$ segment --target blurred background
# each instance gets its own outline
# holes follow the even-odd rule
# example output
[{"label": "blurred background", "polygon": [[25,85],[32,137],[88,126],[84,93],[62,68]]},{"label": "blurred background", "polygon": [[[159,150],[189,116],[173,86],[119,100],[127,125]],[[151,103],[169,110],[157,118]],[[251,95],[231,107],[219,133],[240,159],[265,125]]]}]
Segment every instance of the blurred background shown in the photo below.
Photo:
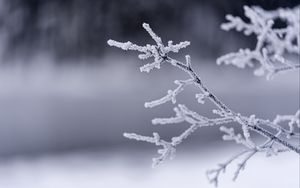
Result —
[{"label": "blurred background", "polygon": [[[255,114],[261,118],[272,119],[278,114],[294,114],[299,107],[299,72],[280,75],[270,82],[260,77],[254,77],[251,69],[242,70],[229,66],[217,66],[214,60],[221,55],[246,47],[252,48],[255,44],[255,36],[246,37],[236,32],[225,32],[220,29],[220,24],[224,22],[226,13],[243,17],[243,5],[258,5],[268,10],[280,7],[294,7],[300,3],[292,0],[266,0],[262,1],[248,0],[229,2],[218,0],[187,1],[173,0],[89,0],[0,0],[0,187],[11,188],[54,188],[83,187],[87,188],[144,187],[212,187],[205,178],[205,171],[224,161],[241,149],[233,143],[222,141],[218,128],[201,129],[179,146],[176,159],[168,162],[157,169],[151,169],[151,158],[156,155],[156,147],[145,143],[139,143],[126,139],[122,136],[123,132],[134,132],[150,136],[154,130],[167,139],[184,131],[187,125],[183,124],[169,127],[151,125],[151,118],[173,116],[173,104],[166,104],[153,109],[144,109],[144,102],[164,96],[168,89],[174,88],[173,79],[186,79],[185,74],[171,67],[165,66],[160,70],[147,74],[138,72],[142,64],[137,58],[135,53],[127,53],[107,46],[106,41],[111,38],[122,41],[131,41],[139,44],[152,43],[151,39],[140,25],[146,21],[162,39],[177,42],[190,40],[192,46],[173,56],[180,60],[187,54],[191,54],[194,66],[206,84],[227,104],[234,110],[246,115]],[[219,187],[299,187],[299,157],[291,152],[271,159],[266,159],[263,155],[252,160],[236,183],[231,182],[230,172],[225,175]],[[212,105],[208,103],[204,105],[195,104],[195,88],[189,88],[179,98],[179,102],[204,115],[211,117]],[[288,173],[291,174],[289,181],[279,178]],[[265,175],[257,175],[258,168],[260,173]]]}]

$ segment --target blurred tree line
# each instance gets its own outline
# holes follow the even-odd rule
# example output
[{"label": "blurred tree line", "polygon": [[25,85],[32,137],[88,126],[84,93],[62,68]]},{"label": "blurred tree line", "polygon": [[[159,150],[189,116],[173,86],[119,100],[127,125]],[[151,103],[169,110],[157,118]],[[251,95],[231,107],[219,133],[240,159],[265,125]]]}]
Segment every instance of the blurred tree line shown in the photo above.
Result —
[{"label": "blurred tree line", "polygon": [[[243,5],[259,5],[266,9],[270,9],[280,7],[292,7],[298,4],[294,0],[251,0],[235,1],[213,0],[201,0],[203,1],[192,0],[102,0],[0,0],[0,40],[6,41],[4,48],[2,44],[2,55],[6,57],[14,56],[19,54],[26,55],[32,55],[38,51],[43,50],[50,53],[59,58],[74,58],[90,56],[100,56],[105,53],[106,45],[106,40],[111,37],[121,40],[128,40],[134,38],[142,38],[144,32],[140,27],[142,22],[148,22],[160,33],[168,33],[168,37],[172,37],[176,38],[184,36],[199,42],[211,51],[217,51],[220,47],[219,42],[211,42],[205,34],[206,33],[217,32],[213,35],[219,35],[219,25],[224,19],[225,14],[243,15]],[[212,36],[212,41],[217,39]]]}]

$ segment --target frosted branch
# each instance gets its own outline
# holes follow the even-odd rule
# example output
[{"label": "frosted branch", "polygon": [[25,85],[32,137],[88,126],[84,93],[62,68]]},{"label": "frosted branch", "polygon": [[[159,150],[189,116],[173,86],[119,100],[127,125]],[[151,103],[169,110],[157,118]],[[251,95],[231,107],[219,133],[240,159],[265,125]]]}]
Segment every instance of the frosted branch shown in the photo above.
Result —
[{"label": "frosted branch", "polygon": [[[258,76],[266,75],[268,79],[272,78],[275,74],[293,70],[300,68],[299,62],[290,63],[286,64],[287,60],[283,57],[293,55],[299,58],[300,52],[299,48],[300,38],[300,6],[290,9],[288,8],[284,9],[280,8],[273,11],[266,11],[258,7],[252,7],[244,6],[245,16],[249,18],[251,22],[247,23],[239,17],[235,17],[231,15],[227,15],[226,18],[228,22],[221,25],[221,28],[226,31],[234,29],[247,35],[253,34],[257,36],[257,41],[255,49],[251,50],[247,48],[245,49],[241,49],[237,52],[229,53],[218,58],[217,60],[217,64],[231,64],[240,68],[245,68],[246,66],[253,67],[255,63],[260,65],[255,69],[254,74]],[[274,28],[274,20],[279,19],[284,22],[285,22],[287,26],[283,28]]]},{"label": "frosted branch", "polygon": [[221,131],[227,134],[223,135],[223,140],[227,141],[229,140],[233,140],[238,144],[242,144],[247,147],[249,148],[253,148],[255,147],[253,143],[249,141],[244,138],[242,138],[241,134],[235,134],[234,130],[233,128],[229,128],[222,126],[220,127],[220,131]]},{"label": "frosted branch", "polygon": [[164,161],[169,158],[172,159],[175,155],[176,150],[175,149],[172,145],[172,143],[167,142],[161,139],[158,133],[153,133],[153,137],[144,136],[133,133],[123,133],[124,137],[131,139],[137,140],[138,141],[142,141],[155,144],[155,145],[163,147],[163,148],[158,150],[158,154],[160,154],[160,156],[155,158],[153,158],[153,162],[152,166],[155,167],[162,163]]},{"label": "frosted branch", "polygon": [[180,49],[186,48],[186,47],[190,45],[189,41],[180,42],[179,44],[173,44],[173,41],[169,41],[167,46],[164,46],[160,37],[155,34],[151,28],[148,23],[143,23],[143,28],[145,29],[155,42],[156,44],[153,45],[147,44],[144,46],[140,46],[132,43],[128,41],[129,42],[122,43],[124,42],[119,42],[111,39],[107,41],[108,45],[113,46],[119,48],[123,50],[129,50],[141,52],[142,53],[138,55],[139,59],[144,60],[148,59],[152,56],[154,58],[154,62],[146,64],[140,67],[140,71],[143,72],[149,72],[155,68],[159,69],[161,64],[166,58],[168,53],[171,52],[178,53]]},{"label": "frosted branch", "polygon": [[[184,104],[179,104],[174,108],[175,116],[167,118],[156,118],[151,121],[154,124],[166,125],[186,122],[190,126],[179,135],[172,138],[170,142],[161,139],[158,133],[153,133],[153,137],[143,136],[132,133],[125,133],[124,136],[130,139],[152,143],[163,148],[158,150],[159,157],[153,159],[153,166],[157,166],[169,158],[173,158],[176,150],[176,146],[180,144],[199,128],[210,126],[218,126],[234,122],[238,125],[243,134],[236,134],[234,129],[221,126],[220,130],[225,133],[223,140],[232,140],[239,144],[244,145],[247,149],[243,152],[235,156],[214,170],[208,172],[210,181],[216,185],[221,171],[225,171],[225,168],[233,161],[242,156],[245,156],[239,165],[233,179],[235,179],[251,157],[258,152],[263,152],[267,154],[276,154],[281,152],[290,151],[300,154],[300,147],[290,143],[288,135],[297,137],[298,134],[293,130],[295,126],[299,127],[299,110],[295,115],[289,116],[278,116],[272,121],[257,118],[254,114],[248,117],[233,111],[226,105],[213,93],[208,89],[197,74],[192,67],[190,56],[185,55],[185,62],[179,61],[170,57],[169,52],[173,52],[177,53],[179,50],[188,46],[189,42],[181,42],[175,45],[170,40],[166,47],[159,36],[155,34],[148,24],[143,24],[144,29],[148,32],[156,44],[152,45],[139,46],[129,42],[123,43],[109,40],[107,44],[126,50],[132,50],[140,52],[139,58],[143,60],[153,57],[155,62],[141,66],[141,71],[148,72],[155,68],[160,68],[161,63],[167,63],[185,72],[190,77],[185,80],[175,80],[177,87],[173,90],[169,90],[165,96],[159,99],[145,103],[145,107],[150,108],[160,105],[170,101],[174,104],[176,103],[176,96],[184,90],[185,86],[193,84],[201,91],[195,95],[198,102],[202,104],[204,101],[210,101],[216,108],[213,112],[218,118],[211,118],[205,117],[189,109]],[[271,44],[275,43],[278,44],[278,41],[274,42],[276,38],[272,29],[273,21],[261,19],[262,10],[253,8],[245,7],[246,15],[252,22],[246,25],[241,19],[230,16],[226,18],[231,22],[222,26],[225,29],[232,29],[243,30],[248,34],[254,33],[258,35],[258,43],[255,50],[248,49],[221,57],[219,61],[235,62],[236,66],[242,67],[255,65],[247,60],[254,59],[260,62],[263,71],[268,71],[273,74],[277,70],[270,58],[270,49],[273,50],[272,46],[265,46],[265,39]],[[250,132],[256,132],[267,140],[259,145],[255,144],[252,140]],[[273,51],[277,61],[283,62],[281,54],[276,51]],[[286,121],[289,123],[289,130],[285,129],[279,124]],[[275,133],[271,132],[263,127],[267,126],[277,132]],[[285,62],[285,66],[291,67],[291,64]],[[282,135],[288,136],[283,139]],[[268,38],[270,34],[272,38]]]},{"label": "frosted branch", "polygon": [[168,90],[167,95],[161,98],[150,102],[147,102],[143,105],[147,108],[151,108],[160,105],[169,101],[173,101],[172,102],[174,105],[176,102],[176,97],[179,93],[183,91],[185,86],[193,83],[193,80],[190,79],[186,80],[176,80],[173,82],[179,86],[176,89],[172,90]]}]

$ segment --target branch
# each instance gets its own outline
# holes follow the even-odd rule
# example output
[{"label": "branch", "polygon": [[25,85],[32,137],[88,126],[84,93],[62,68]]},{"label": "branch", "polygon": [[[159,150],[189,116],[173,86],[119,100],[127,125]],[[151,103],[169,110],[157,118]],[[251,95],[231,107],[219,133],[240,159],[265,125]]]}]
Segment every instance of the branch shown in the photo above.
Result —
[{"label": "branch", "polygon": [[[300,26],[300,6],[290,9],[288,8],[284,9],[280,8],[273,11],[266,11],[258,7],[252,7],[244,6],[245,16],[249,18],[250,22],[248,24],[239,17],[235,17],[231,15],[227,15],[226,18],[229,22],[221,24],[221,28],[226,31],[234,29],[247,35],[253,34],[257,36],[257,41],[255,49],[251,50],[247,48],[245,49],[241,49],[237,52],[227,54],[222,56],[217,59],[217,64],[231,64],[240,68],[244,68],[247,66],[254,67],[254,64],[260,64],[253,73],[258,76],[266,75],[267,79],[271,79],[276,74],[298,69],[300,68],[299,61],[295,64],[286,66],[286,61],[285,56],[297,56],[299,59],[300,51],[300,36],[299,32]],[[287,24],[285,28],[274,28],[274,21],[279,20]]]},{"label": "branch", "polygon": [[[233,140],[239,144],[242,144],[249,149],[234,157],[224,164],[218,169],[213,171],[216,175],[211,179],[217,186],[217,179],[221,171],[225,169],[233,160],[244,154],[249,153],[239,165],[234,177],[235,180],[239,173],[245,166],[247,161],[257,152],[274,153],[290,151],[300,154],[300,147],[293,145],[281,137],[281,135],[290,135],[297,136],[293,128],[295,123],[299,126],[299,112],[294,116],[277,116],[273,122],[257,118],[253,115],[247,117],[233,111],[226,105],[213,93],[208,89],[193,69],[191,63],[191,59],[189,55],[185,55],[185,62],[178,61],[170,57],[169,52],[177,53],[180,49],[185,48],[191,43],[187,41],[173,45],[173,41],[169,41],[167,46],[164,45],[160,37],[155,34],[148,24],[143,24],[144,28],[154,40],[156,44],[152,45],[148,44],[141,46],[129,42],[123,43],[111,40],[108,41],[108,44],[125,50],[134,50],[142,53],[138,57],[143,60],[153,57],[154,63],[143,65],[140,70],[142,71],[149,72],[156,68],[160,68],[161,63],[165,62],[184,71],[189,75],[189,79],[181,81],[174,81],[178,86],[173,90],[169,90],[166,96],[151,102],[145,103],[145,107],[154,107],[170,101],[174,104],[176,103],[176,96],[180,94],[186,85],[195,85],[201,92],[195,95],[199,103],[203,103],[207,100],[213,103],[218,108],[212,112],[219,116],[218,118],[208,118],[200,115],[181,104],[174,108],[176,116],[168,118],[156,118],[152,120],[152,124],[160,124],[164,125],[185,122],[189,124],[188,128],[178,136],[173,137],[170,141],[162,140],[157,133],[153,133],[153,137],[143,136],[132,133],[125,133],[124,136],[128,138],[152,143],[163,148],[158,150],[160,156],[153,159],[153,166],[157,166],[168,158],[173,158],[176,150],[176,146],[180,144],[183,140],[187,138],[196,130],[201,127],[208,126],[217,126],[232,122],[236,122],[240,127],[243,135],[239,134],[237,136],[232,128],[221,127],[220,130],[226,133],[223,138],[226,140]],[[262,145],[256,145],[252,140],[250,132],[252,131],[256,132],[268,140]],[[284,129],[278,124],[286,120],[290,121],[290,130]],[[274,134],[263,128],[262,125],[266,125],[278,132]],[[266,50],[263,50],[263,56],[265,59],[264,65],[268,65]],[[284,148],[274,149],[274,144]]]}]

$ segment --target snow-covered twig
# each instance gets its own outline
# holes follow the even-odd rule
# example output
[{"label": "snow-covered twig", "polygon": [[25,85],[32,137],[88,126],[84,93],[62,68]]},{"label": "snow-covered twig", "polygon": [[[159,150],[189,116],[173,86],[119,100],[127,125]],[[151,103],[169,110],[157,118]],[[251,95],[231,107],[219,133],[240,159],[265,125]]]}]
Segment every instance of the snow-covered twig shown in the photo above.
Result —
[{"label": "snow-covered twig", "polygon": [[[184,48],[190,43],[186,41],[175,45],[170,41],[166,47],[160,38],[153,31],[148,24],[143,24],[144,29],[148,32],[155,42],[154,46],[149,44],[141,46],[128,42],[123,43],[112,40],[108,40],[108,44],[125,50],[132,50],[140,52],[139,58],[143,60],[153,57],[155,62],[142,66],[141,71],[149,72],[155,68],[160,68],[161,63],[165,62],[184,71],[189,75],[189,79],[182,81],[174,81],[179,86],[174,90],[169,90],[166,96],[151,102],[145,103],[145,107],[154,107],[170,101],[174,104],[176,103],[176,96],[182,92],[185,86],[193,84],[201,91],[196,96],[197,100],[201,103],[207,100],[211,102],[218,108],[212,112],[219,116],[218,118],[207,118],[189,109],[184,105],[180,104],[174,108],[176,116],[168,118],[156,118],[152,120],[152,124],[172,124],[176,123],[187,122],[190,126],[178,136],[173,137],[170,141],[163,140],[157,133],[153,133],[153,137],[144,136],[133,133],[125,133],[124,136],[130,139],[152,143],[163,148],[158,150],[159,157],[153,159],[153,166],[157,166],[168,158],[173,158],[175,153],[176,146],[180,144],[183,140],[187,138],[196,130],[201,127],[210,126],[223,125],[227,123],[236,122],[241,128],[242,134],[235,134],[234,129],[222,126],[220,130],[226,133],[223,138],[226,140],[233,140],[237,143],[243,145],[248,149],[243,152],[222,165],[216,170],[211,171],[209,174],[215,173],[216,175],[209,180],[217,185],[219,174],[234,160],[245,154],[245,159],[240,163],[234,176],[235,180],[246,163],[252,156],[258,152],[272,153],[277,153],[283,151],[293,151],[300,154],[300,147],[294,145],[288,141],[289,137],[282,138],[281,135],[292,135],[299,138],[299,135],[291,128],[288,130],[283,129],[279,124],[283,121],[290,120],[292,126],[299,123],[299,113],[297,112],[295,116],[280,116],[272,122],[268,120],[259,119],[254,115],[247,117],[233,111],[226,105],[213,93],[207,88],[192,67],[191,62],[191,58],[187,55],[184,62],[179,61],[171,58],[169,53],[173,52],[177,53],[180,49]],[[267,139],[262,145],[256,145],[252,140],[251,133],[254,131]],[[262,127],[267,126],[275,130],[275,134]]]},{"label": "snow-covered twig", "polygon": [[[300,66],[299,62],[291,62],[284,57],[296,55],[298,60],[300,53],[300,6],[296,7],[292,9],[288,8],[284,9],[282,8],[272,11],[266,11],[257,6],[252,7],[244,6],[245,16],[249,18],[250,22],[248,23],[244,21],[239,17],[235,17],[231,15],[227,15],[226,18],[228,22],[221,25],[221,28],[226,31],[234,29],[247,35],[253,34],[257,36],[257,41],[255,49],[251,50],[247,48],[245,49],[241,49],[237,52],[233,52],[222,56],[217,59],[217,64],[231,64],[244,69],[246,66],[253,67],[255,63],[260,64],[253,73],[258,76],[266,75],[268,79],[272,78],[275,74],[297,69],[299,70]],[[284,28],[275,28],[274,23],[278,19],[287,24]]]},{"label": "snow-covered twig", "polygon": [[174,105],[176,102],[176,96],[182,91],[183,91],[185,86],[193,83],[193,80],[191,79],[187,79],[189,80],[176,80],[173,82],[179,86],[176,89],[172,90],[168,90],[167,95],[161,98],[150,102],[146,102],[144,106],[147,108],[151,108],[162,104],[171,100]]}]

